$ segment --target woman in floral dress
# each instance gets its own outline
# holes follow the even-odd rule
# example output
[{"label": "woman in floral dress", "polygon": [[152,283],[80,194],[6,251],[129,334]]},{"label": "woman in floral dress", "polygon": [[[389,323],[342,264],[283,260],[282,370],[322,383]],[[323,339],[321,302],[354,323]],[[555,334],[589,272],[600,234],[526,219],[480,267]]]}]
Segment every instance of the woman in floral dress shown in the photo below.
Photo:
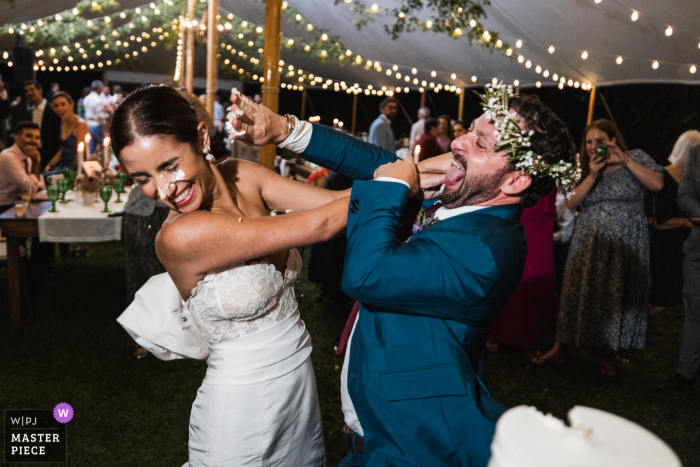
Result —
[{"label": "woman in floral dress", "polygon": [[[597,120],[585,128],[582,149],[582,180],[566,201],[570,209],[580,209],[572,239],[562,287],[555,345],[547,354],[533,360],[535,364],[560,363],[564,362],[564,345],[603,349],[600,372],[604,376],[615,376],[612,357],[617,351],[633,348],[644,349],[645,341],[649,284],[649,243],[646,217],[644,211],[644,190],[658,191],[663,188],[662,168],[641,150],[628,150],[615,124],[607,120]],[[607,156],[597,157],[596,146],[601,143],[607,147]]]}]

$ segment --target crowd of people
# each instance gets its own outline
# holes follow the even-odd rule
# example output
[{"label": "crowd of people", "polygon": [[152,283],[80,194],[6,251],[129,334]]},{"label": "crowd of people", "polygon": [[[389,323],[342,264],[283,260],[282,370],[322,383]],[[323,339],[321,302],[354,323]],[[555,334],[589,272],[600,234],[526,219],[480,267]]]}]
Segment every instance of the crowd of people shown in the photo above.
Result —
[{"label": "crowd of people", "polygon": [[[259,94],[248,100],[234,92],[232,102],[215,100],[213,116],[205,110],[205,96],[166,86],[142,88],[129,95],[96,79],[77,102],[54,84],[44,98],[41,82],[26,81],[22,100],[11,100],[0,81],[0,119],[9,119],[11,145],[0,153],[0,213],[14,205],[17,195],[32,195],[46,186],[48,178],[75,164],[78,143],[90,135],[90,153],[98,152],[105,136],[111,136],[115,155],[132,176],[135,189],[125,208],[128,293],[140,315],[128,310],[119,321],[139,344],[138,358],[150,351],[162,358],[209,358],[209,371],[193,408],[190,430],[190,463],[198,466],[203,456],[284,455],[312,466],[323,463],[323,441],[308,336],[299,317],[293,290],[302,259],[289,248],[315,244],[308,278],[323,283],[322,295],[341,301],[358,299],[343,337],[347,345],[343,370],[344,439],[350,452],[343,466],[363,465],[367,458],[423,459],[421,448],[447,466],[451,458],[484,466],[494,423],[505,408],[490,398],[482,383],[481,348],[498,351],[502,344],[523,349],[534,365],[564,364],[567,348],[576,347],[597,353],[602,377],[615,377],[621,363],[632,363],[628,350],[645,348],[647,323],[667,307],[686,306],[678,368],[659,388],[666,391],[690,390],[700,362],[700,131],[681,134],[663,168],[641,149],[629,148],[615,123],[603,118],[585,127],[578,156],[565,124],[535,96],[512,96],[513,123],[531,134],[533,147],[549,164],[581,164],[575,179],[538,176],[497,156],[494,118],[483,114],[468,125],[422,107],[406,141],[396,139],[392,126],[399,107],[395,98],[383,99],[365,144],[333,129],[267,114]],[[271,142],[320,166],[303,184],[295,183],[244,161],[240,154]],[[285,452],[269,440],[260,445],[212,443],[232,426],[248,433],[272,433],[295,446]],[[182,321],[159,320],[150,295],[165,290],[184,298]],[[253,398],[264,387],[276,396],[247,405],[244,411],[221,409],[216,400]],[[247,127],[237,114],[232,124],[245,135],[229,138],[224,126],[228,106],[247,115]],[[412,209],[413,236],[398,223],[403,204]],[[475,435],[463,447],[450,441],[454,426]],[[239,292],[263,275],[270,285],[250,294]],[[170,212],[194,214],[169,223],[157,234]],[[427,426],[438,435],[428,440],[413,434]],[[454,410],[431,406],[438,395],[445,404],[458,403]],[[422,190],[440,201],[408,199]],[[274,339],[276,356],[258,352]],[[253,423],[261,413],[276,426]],[[280,361],[296,362],[292,372],[281,369]],[[189,344],[183,346],[171,340],[181,333]],[[158,137],[160,152],[145,143]],[[294,215],[268,217],[269,209]],[[383,353],[375,362],[359,356]],[[364,451],[365,439],[371,439],[371,452]],[[246,348],[238,344],[240,336],[248,337]],[[176,326],[160,335],[159,326]],[[542,349],[554,337],[552,349]],[[183,155],[166,161],[167,154]],[[366,183],[374,178],[387,183]]]}]

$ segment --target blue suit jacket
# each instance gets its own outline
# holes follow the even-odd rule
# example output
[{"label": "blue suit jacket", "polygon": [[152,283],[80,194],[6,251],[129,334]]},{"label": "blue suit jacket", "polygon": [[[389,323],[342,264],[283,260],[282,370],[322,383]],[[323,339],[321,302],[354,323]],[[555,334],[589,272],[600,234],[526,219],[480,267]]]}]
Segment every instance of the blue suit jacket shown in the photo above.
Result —
[{"label": "blue suit jacket", "polygon": [[[480,354],[492,323],[520,281],[526,257],[526,240],[520,221],[521,207],[514,205],[488,208],[444,220],[417,233],[406,243],[397,243],[396,234],[409,191],[403,184],[360,180],[353,185],[348,223],[346,263],[342,285],[346,293],[362,303],[352,342],[348,378],[348,388],[365,435],[365,458],[368,466],[487,466],[496,420],[505,408],[491,399],[478,373]],[[312,138],[303,157],[357,179],[368,179],[379,165],[396,159],[393,154],[320,126],[315,126]]]}]

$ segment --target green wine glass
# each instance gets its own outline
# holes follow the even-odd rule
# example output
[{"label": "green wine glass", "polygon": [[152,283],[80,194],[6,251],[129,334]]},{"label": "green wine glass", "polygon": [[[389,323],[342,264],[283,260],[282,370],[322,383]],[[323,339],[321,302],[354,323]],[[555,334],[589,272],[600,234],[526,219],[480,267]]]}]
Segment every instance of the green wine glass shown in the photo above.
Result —
[{"label": "green wine glass", "polygon": [[74,190],[75,182],[75,181],[77,177],[77,170],[70,168],[69,169],[68,174],[69,186],[69,190]]},{"label": "green wine glass", "polygon": [[65,179],[69,180],[69,174],[72,169],[69,167],[67,166],[62,168],[62,173]]},{"label": "green wine glass", "polygon": [[121,171],[118,171],[117,176],[116,178],[123,181],[125,184],[128,179],[128,175],[125,172]]},{"label": "green wine glass", "polygon": [[61,199],[60,203],[65,204],[69,202],[70,201],[66,200],[65,196],[69,188],[69,181],[66,179],[59,179],[57,183],[58,188],[61,195]]},{"label": "green wine glass", "polygon": [[60,193],[58,185],[57,187],[52,185],[47,187],[47,195],[49,200],[52,204],[52,208],[48,211],[53,213],[60,212],[56,208],[56,202],[58,201]]},{"label": "green wine glass", "polygon": [[100,197],[105,204],[104,210],[99,211],[103,213],[108,213],[112,212],[112,211],[108,209],[108,203],[110,200],[112,196],[112,192],[113,190],[111,186],[103,186],[99,188],[99,193]]},{"label": "green wine glass", "polygon": [[118,178],[113,181],[114,190],[117,194],[117,198],[116,203],[123,203],[120,198],[120,194],[125,193],[125,181]]}]

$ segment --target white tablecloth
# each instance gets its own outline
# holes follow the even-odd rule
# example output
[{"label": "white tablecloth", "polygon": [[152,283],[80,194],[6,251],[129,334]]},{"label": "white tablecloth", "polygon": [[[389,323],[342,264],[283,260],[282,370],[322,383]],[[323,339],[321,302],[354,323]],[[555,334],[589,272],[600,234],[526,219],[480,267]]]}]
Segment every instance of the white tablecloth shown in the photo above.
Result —
[{"label": "white tablecloth", "polygon": [[[38,218],[39,238],[41,242],[49,242],[64,243],[73,242],[77,243],[117,241],[121,240],[121,233],[122,217],[108,217],[108,213],[99,212],[104,208],[104,204],[97,193],[95,203],[91,206],[84,206],[80,195],[80,201],[76,201],[76,192],[71,191],[66,194],[66,199],[71,201],[67,204],[55,203],[59,213],[46,212]],[[116,193],[114,193],[109,203],[109,208],[113,213],[122,212],[128,198],[128,192],[121,195],[122,203],[116,203]]]}]

